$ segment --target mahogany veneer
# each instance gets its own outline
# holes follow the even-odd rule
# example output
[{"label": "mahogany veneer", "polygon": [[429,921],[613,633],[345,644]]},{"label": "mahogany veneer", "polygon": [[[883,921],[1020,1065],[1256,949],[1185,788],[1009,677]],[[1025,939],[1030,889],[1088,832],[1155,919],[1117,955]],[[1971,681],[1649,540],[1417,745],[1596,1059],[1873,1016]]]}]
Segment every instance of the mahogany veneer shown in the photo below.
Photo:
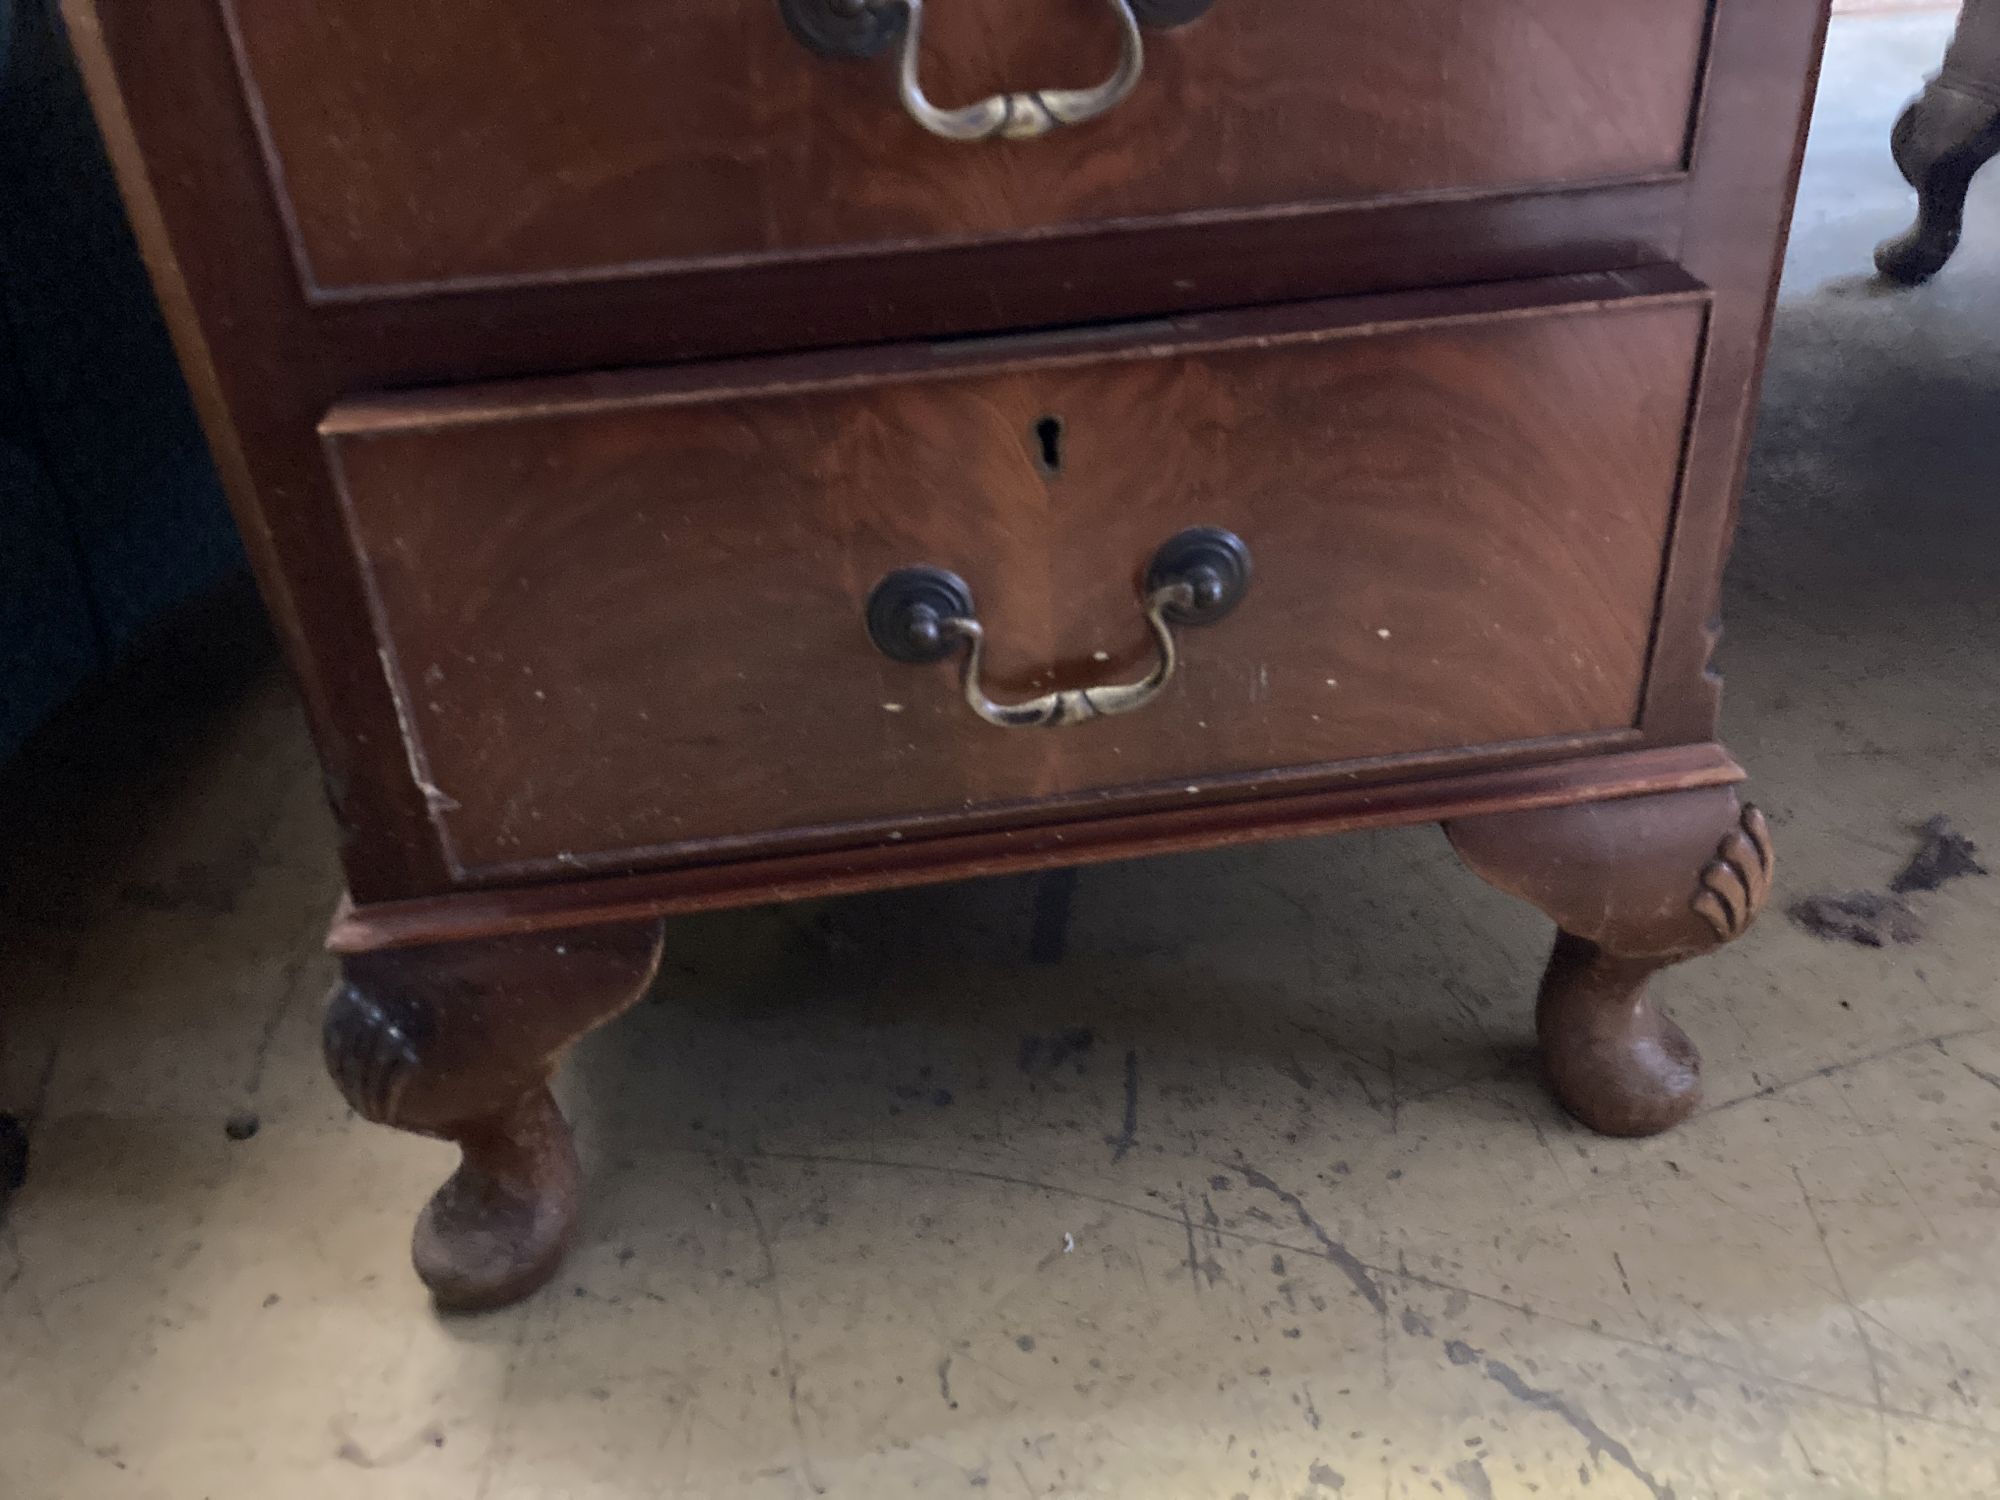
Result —
[{"label": "mahogany veneer", "polygon": [[[1551,1085],[1580,1120],[1614,1134],[1665,1129],[1696,1104],[1695,1050],[1646,997],[1651,973],[1739,936],[1768,898],[1772,844],[1715,735],[1714,614],[1825,0],[1418,0],[1382,7],[1220,0],[1127,0],[931,0],[898,102],[898,0],[688,0],[683,5],[487,0],[418,8],[388,0],[66,0],[98,111],[324,760],[351,894],[331,937],[347,968],[325,1029],[333,1076],[368,1118],[458,1141],[465,1162],[419,1221],[416,1265],[446,1306],[493,1306],[549,1276],[577,1224],[578,1165],[546,1080],[568,1043],[633,1002],[654,973],[662,914],[1354,827],[1439,820],[1472,868],[1551,914],[1560,930],[1537,1015]],[[858,26],[884,47],[866,58],[824,55]],[[991,127],[1042,138],[945,141]]]}]

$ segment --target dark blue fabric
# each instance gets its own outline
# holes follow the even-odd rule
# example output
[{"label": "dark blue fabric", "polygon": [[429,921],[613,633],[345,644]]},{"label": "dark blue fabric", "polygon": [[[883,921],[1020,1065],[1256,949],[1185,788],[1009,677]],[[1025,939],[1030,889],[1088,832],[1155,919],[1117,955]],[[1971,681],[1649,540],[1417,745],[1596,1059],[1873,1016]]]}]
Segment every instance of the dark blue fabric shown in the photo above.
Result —
[{"label": "dark blue fabric", "polygon": [[151,620],[242,564],[241,553],[121,206],[51,0],[0,1],[0,222],[0,760],[93,669],[109,664]]}]

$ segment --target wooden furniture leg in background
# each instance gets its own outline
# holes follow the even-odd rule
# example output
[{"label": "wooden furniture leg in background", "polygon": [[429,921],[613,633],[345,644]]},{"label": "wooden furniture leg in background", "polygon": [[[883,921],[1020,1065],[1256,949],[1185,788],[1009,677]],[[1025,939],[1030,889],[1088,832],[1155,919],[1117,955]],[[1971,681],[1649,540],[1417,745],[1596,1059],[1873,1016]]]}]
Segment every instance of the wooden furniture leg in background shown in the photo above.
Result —
[{"label": "wooden furniture leg in background", "polygon": [[353,1108],[372,1121],[453,1141],[463,1150],[461,1165],[420,1213],[413,1241],[414,1266],[443,1309],[470,1310],[500,1306],[526,1295],[552,1276],[568,1246],[578,1218],[580,1173],[571,1133],[548,1088],[549,1078],[562,1055],[578,1037],[630,1007],[646,989],[660,962],[661,923],[646,923],[350,955],[325,1017],[324,1044],[328,1069]]},{"label": "wooden furniture leg in background", "polygon": [[1902,114],[1894,126],[1890,147],[1899,170],[1919,194],[1918,218],[1908,231],[1876,249],[1876,266],[1885,277],[1908,284],[1921,283],[1937,273],[1951,257],[1959,241],[1965,200],[1973,177],[1984,164],[2000,152],[2000,0],[1966,0],[1941,70]]},{"label": "wooden furniture leg in background", "polygon": [[1774,860],[1764,817],[1723,786],[1446,822],[1445,831],[1465,864],[1492,885],[1529,901],[1554,919],[1560,931],[1539,994],[1536,1023],[1541,1057],[1549,1083],[1566,1109],[1585,1125],[1609,1135],[1636,1136],[1659,1133],[1686,1118],[1699,1099],[1699,1054],[1682,1030],[1657,1010],[1646,988],[1651,975],[1670,964],[1707,952],[1745,932],[1768,897]]}]

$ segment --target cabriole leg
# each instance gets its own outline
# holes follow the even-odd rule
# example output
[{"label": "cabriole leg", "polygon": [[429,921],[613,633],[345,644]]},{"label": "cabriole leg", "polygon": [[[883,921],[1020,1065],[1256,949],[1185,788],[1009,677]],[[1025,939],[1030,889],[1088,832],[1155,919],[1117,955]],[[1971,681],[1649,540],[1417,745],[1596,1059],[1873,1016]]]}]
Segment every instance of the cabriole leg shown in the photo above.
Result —
[{"label": "cabriole leg", "polygon": [[1537,1004],[1537,1038],[1548,1083],[1567,1110],[1585,1124],[1608,1135],[1637,1136],[1661,1132],[1685,1118],[1699,1101],[1699,1054],[1683,1031],[1655,1008],[1647,983],[1658,970],[1716,948],[1744,932],[1768,899],[1774,862],[1765,819],[1726,786],[1458,820],[1444,825],[1454,847],[1469,867],[1492,885],[1528,900],[1554,919],[1559,930]]},{"label": "cabriole leg", "polygon": [[1968,0],[1940,72],[1904,111],[1892,130],[1891,150],[1898,169],[1919,195],[1918,217],[1909,230],[1877,248],[1876,264],[1883,276],[1909,285],[1925,281],[1942,269],[1958,245],[1967,194],[1975,173],[2000,151],[2000,0]]},{"label": "cabriole leg", "polygon": [[461,1165],[422,1210],[412,1243],[416,1269],[443,1309],[471,1310],[500,1306],[526,1295],[552,1276],[570,1242],[578,1216],[580,1174],[571,1134],[547,1087],[553,1069],[572,1042],[635,1003],[657,971],[661,924],[646,923],[360,954],[348,957],[325,1018],[324,1041],[328,1069],[351,1105],[371,1121],[453,1141],[462,1149]]}]

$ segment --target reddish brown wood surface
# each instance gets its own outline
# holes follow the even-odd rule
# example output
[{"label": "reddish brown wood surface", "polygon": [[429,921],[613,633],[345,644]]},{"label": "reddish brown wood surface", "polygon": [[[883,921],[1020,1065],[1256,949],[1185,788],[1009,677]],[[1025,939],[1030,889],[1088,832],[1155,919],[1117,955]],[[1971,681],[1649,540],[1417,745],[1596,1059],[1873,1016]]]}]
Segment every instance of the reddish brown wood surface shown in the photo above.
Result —
[{"label": "reddish brown wood surface", "polygon": [[[969,145],[930,138],[901,112],[891,59],[836,61],[811,54],[785,29],[775,0],[704,0],[578,8],[561,0],[461,0],[449,6],[354,0],[335,5],[274,5],[222,0],[305,279],[316,292],[335,295],[666,269],[677,264],[1057,231],[1098,222],[1279,209],[1302,203],[1675,173],[1683,166],[1709,6],[1702,0],[1611,5],[1595,0],[1422,0],[1300,9],[1292,0],[1222,0],[1195,25],[1149,33],[1147,72],[1136,94],[1105,119],[1040,140]],[[1091,84],[1111,70],[1117,30],[1103,0],[941,0],[927,8],[923,84],[938,100],[962,102],[1008,88]]]},{"label": "reddish brown wood surface", "polygon": [[1733,535],[1749,437],[1828,14],[1827,0],[1728,0],[1719,5],[1695,151],[1696,191],[1690,196],[1679,262],[1714,290],[1715,301],[1688,451],[1684,500],[1671,549],[1656,658],[1649,682],[1645,717],[1650,733],[1665,739],[1713,735],[1720,710],[1720,681],[1711,674],[1711,657],[1720,632],[1720,585]]},{"label": "reddish brown wood surface", "polygon": [[328,937],[332,950],[350,952],[583,926],[1111,861],[1298,836],[1327,834],[1732,784],[1744,779],[1743,769],[1716,744],[1614,753],[1448,774],[1405,771],[1397,780],[1291,794],[1281,789],[1253,799],[1189,796],[1180,805],[1055,823],[883,841],[859,847],[716,864],[342,907]]},{"label": "reddish brown wood surface", "polygon": [[[444,890],[453,879],[399,738],[394,698],[375,658],[362,592],[312,426],[338,398],[393,386],[584,370],[749,352],[1120,318],[1310,296],[1680,261],[1717,291],[1642,721],[1648,744],[1694,743],[1713,735],[1716,699],[1705,673],[1715,598],[1825,0],[1717,0],[1688,178],[1337,203],[1257,217],[1191,214],[1143,231],[1115,224],[946,249],[906,247],[826,265],[794,261],[369,303],[307,303],[216,0],[65,0],[106,135],[254,559],[305,697],[342,828],[349,887],[364,904]],[[1413,131],[1455,74],[1414,75],[1398,99]],[[1450,25],[1490,28],[1483,3],[1453,7]]]},{"label": "reddish brown wood surface", "polygon": [[[1029,143],[954,147],[921,136],[892,100],[889,59],[841,64],[805,54],[765,0],[277,4],[251,0],[64,0],[109,146],[322,752],[354,900],[331,937],[350,956],[325,1034],[334,1076],[364,1115],[459,1142],[465,1160],[418,1222],[417,1267],[447,1305],[494,1305],[550,1274],[575,1221],[578,1164],[546,1078],[568,1041],[632,1001],[657,960],[656,915],[1439,817],[1480,872],[1545,907],[1563,928],[1539,1006],[1544,1059],[1564,1103],[1601,1130],[1660,1129],[1695,1099],[1694,1050],[1645,996],[1651,970],[1740,932],[1769,891],[1769,845],[1726,788],[1742,774],[1717,745],[1712,620],[1827,0],[1417,0],[1373,6],[1226,0],[1185,32],[1155,37],[1140,92],[1101,124]],[[862,635],[861,603],[882,571],[919,562],[956,568],[976,589],[999,689],[1024,693],[1138,669],[1137,572],[1166,536],[1201,523],[1243,534],[1258,562],[1248,603],[1185,642],[1185,677],[1141,716],[1064,731],[1004,732],[972,720],[944,667],[894,667]],[[941,99],[1091,80],[1109,61],[1106,13],[1084,0],[937,0],[923,77]],[[1036,423],[1063,419],[1063,463],[1037,467]],[[1367,306],[1236,308],[1387,291]],[[966,344],[965,335],[1067,326],[1072,332]],[[515,377],[513,387],[378,394]],[[1182,326],[1101,329],[1195,311]]]},{"label": "reddish brown wood surface", "polygon": [[[783,848],[788,832],[826,843],[969,814],[1038,820],[1049,797],[1115,808],[1117,793],[1470,748],[1619,735],[1635,726],[1705,302],[1670,276],[1575,279],[1576,302],[1466,317],[1448,296],[1429,297],[1438,324],[1377,324],[1354,304],[1310,305],[1073,337],[884,352],[863,361],[776,360],[736,367],[706,391],[697,373],[374,403],[327,424],[411,742],[453,859],[470,878],[515,879]],[[897,567],[938,565],[964,577],[980,606],[989,689],[1013,697],[1140,676],[1153,657],[1138,580],[1158,544],[1197,524],[1228,528],[1256,558],[1250,597],[1221,624],[1181,632],[1182,676],[1140,713],[1059,729],[998,729],[975,718],[956,692],[956,663],[914,667],[884,658],[862,631],[870,587]],[[1036,429],[1060,423],[1060,467],[1050,472]]]},{"label": "reddish brown wood surface", "polygon": [[348,957],[323,1021],[326,1066],[349,1104],[367,1120],[452,1141],[462,1149],[461,1164],[420,1214],[411,1245],[415,1267],[442,1307],[468,1311],[512,1302],[545,1281],[557,1267],[577,1224],[581,1173],[570,1130],[548,1088],[553,1069],[575,1039],[637,1002],[656,971],[662,949],[660,924],[643,921],[551,936],[512,936],[471,944],[443,944]]},{"label": "reddish brown wood surface", "polygon": [[1686,1033],[1656,1009],[1647,984],[1655,972],[1742,936],[1768,901],[1776,862],[1763,814],[1740,804],[1733,787],[1723,786],[1446,821],[1446,832],[1469,867],[1493,884],[1540,907],[1558,923],[1559,935],[1537,999],[1537,1030],[1545,1071],[1561,1102],[1583,1123],[1612,1136],[1650,1135],[1680,1123],[1699,1102],[1699,1055]]}]

